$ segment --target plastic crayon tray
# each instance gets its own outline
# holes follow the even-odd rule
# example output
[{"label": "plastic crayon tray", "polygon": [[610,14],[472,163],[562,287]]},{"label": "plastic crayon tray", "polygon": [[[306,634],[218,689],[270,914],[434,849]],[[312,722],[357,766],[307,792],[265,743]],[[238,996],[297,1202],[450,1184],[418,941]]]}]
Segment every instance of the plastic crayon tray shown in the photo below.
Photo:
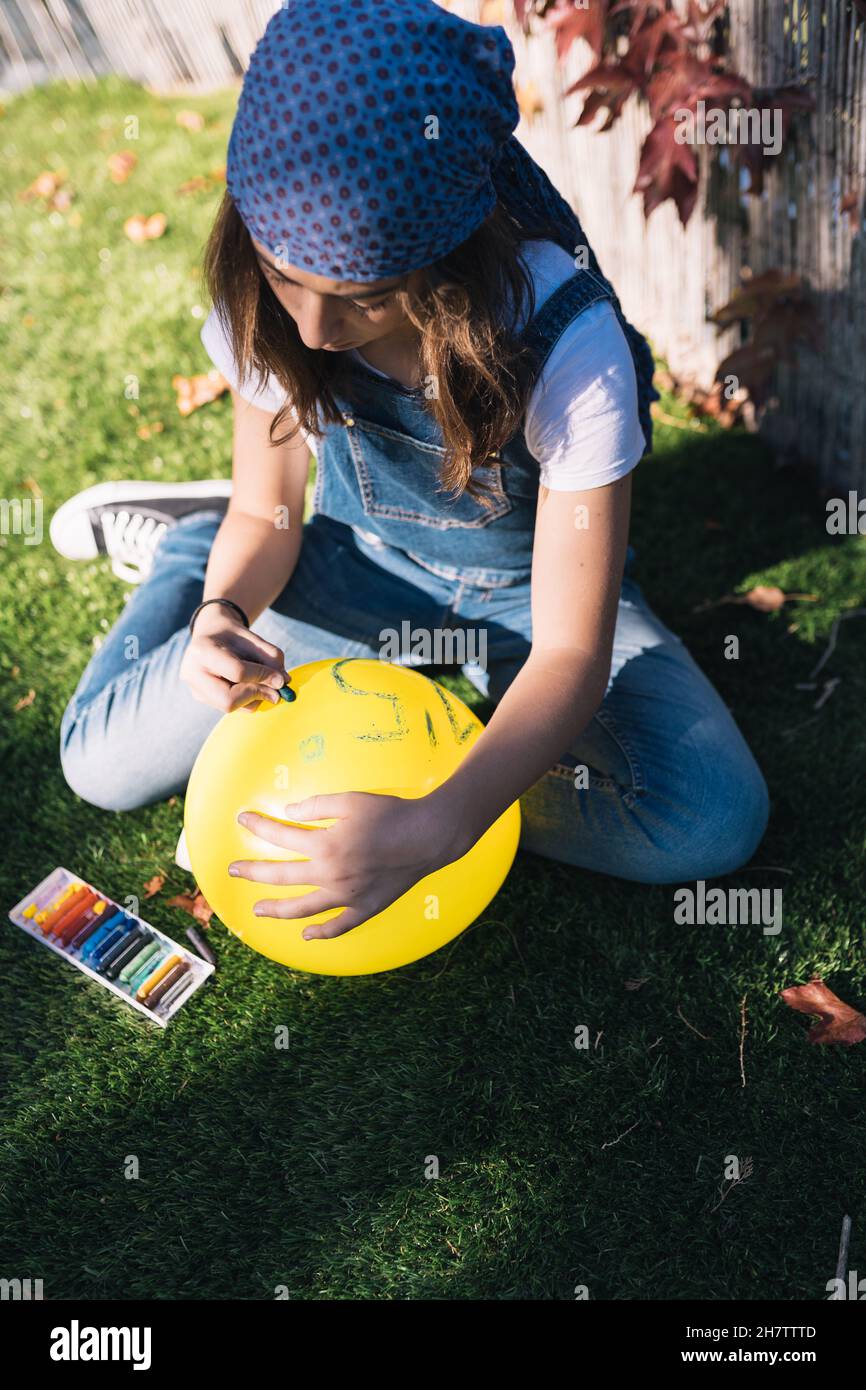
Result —
[{"label": "plastic crayon tray", "polygon": [[127,911],[83,879],[58,866],[8,913],[12,922],[163,1028],[213,972],[214,966],[183,947],[139,917]]}]

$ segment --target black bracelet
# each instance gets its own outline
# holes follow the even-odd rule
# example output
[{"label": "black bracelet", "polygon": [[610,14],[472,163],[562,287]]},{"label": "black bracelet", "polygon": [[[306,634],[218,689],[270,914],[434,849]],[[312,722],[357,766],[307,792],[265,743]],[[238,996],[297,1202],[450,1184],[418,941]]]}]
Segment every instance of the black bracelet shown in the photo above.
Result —
[{"label": "black bracelet", "polygon": [[217,603],[228,607],[236,613],[247,628],[250,626],[248,617],[236,602],[226,598],[219,597],[205,600],[197,606],[190,618],[188,626],[190,634],[192,635],[194,622],[203,608],[210,604]]}]

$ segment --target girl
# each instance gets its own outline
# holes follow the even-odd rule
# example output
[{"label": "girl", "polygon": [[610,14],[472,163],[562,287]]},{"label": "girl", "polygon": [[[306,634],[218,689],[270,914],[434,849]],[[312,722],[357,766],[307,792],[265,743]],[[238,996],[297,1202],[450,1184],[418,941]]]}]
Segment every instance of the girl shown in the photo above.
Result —
[{"label": "girl", "polygon": [[[749,860],[769,815],[766,785],[729,711],[679,640],[653,613],[627,567],[631,472],[651,446],[652,361],[647,343],[626,321],[575,216],[515,138],[514,55],[503,28],[471,25],[427,0],[286,0],[251,56],[229,144],[226,194],[206,252],[214,308],[202,332],[206,349],[233,386],[233,484],[188,486],[103,485],[65,503],[51,526],[56,546],[71,557],[107,552],[122,575],[144,580],[84,674],[62,721],[62,763],[70,787],[100,807],[129,809],[182,790],[201,743],[222,713],[277,695],[287,667],[326,657],[381,656],[385,632],[422,631],[468,637],[484,655],[463,668],[496,709],[457,773],[419,801],[351,791],[292,806],[292,818],[338,818],[331,827],[290,828],[249,810],[244,822],[263,840],[263,856],[225,869],[271,887],[260,913],[286,919],[343,908],[304,934],[334,937],[379,912],[421,878],[463,854],[514,799],[522,798],[522,847],[567,863],[653,884],[729,873]],[[310,449],[318,456],[313,516],[302,523]],[[282,899],[272,887],[315,881],[316,890]],[[278,850],[300,850],[312,863],[282,861]]]}]

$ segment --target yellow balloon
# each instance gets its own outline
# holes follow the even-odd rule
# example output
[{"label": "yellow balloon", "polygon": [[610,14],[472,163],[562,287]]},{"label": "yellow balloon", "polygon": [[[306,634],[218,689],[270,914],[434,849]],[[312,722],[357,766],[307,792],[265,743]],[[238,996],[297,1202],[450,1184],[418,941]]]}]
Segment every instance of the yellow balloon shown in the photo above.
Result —
[{"label": "yellow balloon", "polygon": [[462,858],[425,877],[382,912],[347,933],[329,940],[303,940],[302,930],[308,923],[328,921],[339,908],[294,920],[255,917],[252,905],[264,898],[294,897],[310,889],[296,885],[281,887],[229,876],[228,863],[238,859],[304,859],[304,855],[276,849],[237,823],[237,814],[250,809],[287,824],[311,824],[288,819],[284,807],[316,794],[355,791],[386,793],[411,799],[425,795],[451,776],[484,727],[459,698],[416,670],[373,659],[345,659],[311,662],[290,672],[295,701],[261,702],[252,713],[238,710],[223,717],[206,740],[192,769],[185,804],[185,834],[191,865],[202,894],[226,926],[254,950],[295,969],[326,975],[361,975],[396,968],[433,952],[466,928],[484,909],[504,881],[516,852],[520,829],[519,803],[513,803]]}]

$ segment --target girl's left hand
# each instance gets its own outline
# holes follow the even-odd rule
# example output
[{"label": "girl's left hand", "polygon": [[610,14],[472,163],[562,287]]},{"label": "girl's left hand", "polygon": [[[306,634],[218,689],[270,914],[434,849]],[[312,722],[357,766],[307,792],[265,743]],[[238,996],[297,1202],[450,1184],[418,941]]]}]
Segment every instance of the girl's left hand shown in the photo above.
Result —
[{"label": "girl's left hand", "polygon": [[383,910],[421,879],[458,856],[451,852],[441,810],[432,808],[427,798],[411,799],[360,791],[316,796],[284,807],[287,817],[307,821],[337,818],[331,827],[288,826],[256,812],[242,812],[237,820],[257,837],[281,849],[303,853],[305,860],[247,860],[230,863],[228,873],[267,885],[318,885],[309,892],[293,898],[264,899],[254,904],[255,915],[293,920],[344,906],[344,912],[326,922],[308,926],[303,932],[304,939],[332,938],[345,933]]}]

